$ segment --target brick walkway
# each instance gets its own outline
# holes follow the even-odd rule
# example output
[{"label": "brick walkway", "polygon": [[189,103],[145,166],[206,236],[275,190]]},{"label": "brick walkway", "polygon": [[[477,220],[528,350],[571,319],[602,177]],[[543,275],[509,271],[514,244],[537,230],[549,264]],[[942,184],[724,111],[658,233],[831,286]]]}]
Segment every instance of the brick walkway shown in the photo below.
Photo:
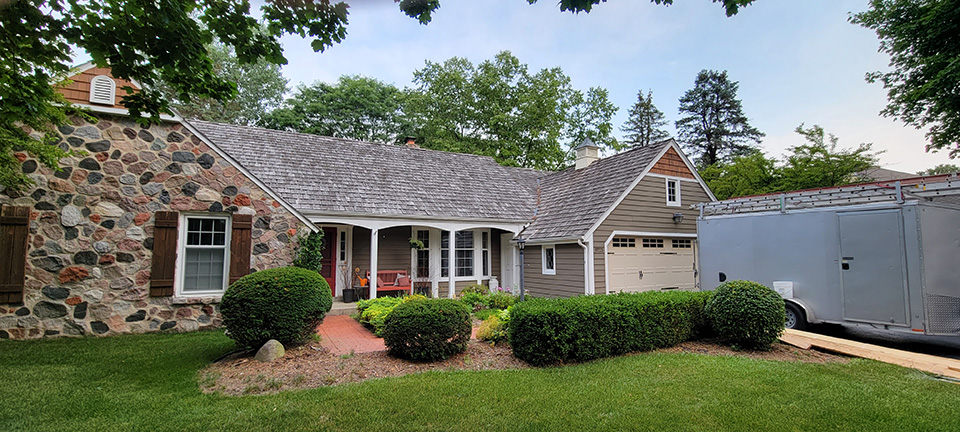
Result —
[{"label": "brick walkway", "polygon": [[326,316],[321,325],[317,328],[317,332],[322,336],[321,345],[329,349],[332,354],[342,354],[374,352],[386,350],[383,339],[379,338],[348,315]]}]

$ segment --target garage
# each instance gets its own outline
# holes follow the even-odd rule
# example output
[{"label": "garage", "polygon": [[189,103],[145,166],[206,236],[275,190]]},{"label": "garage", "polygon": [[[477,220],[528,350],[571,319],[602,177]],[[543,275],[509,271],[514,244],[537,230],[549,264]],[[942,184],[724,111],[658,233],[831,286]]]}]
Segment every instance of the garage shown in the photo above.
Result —
[{"label": "garage", "polygon": [[610,292],[635,292],[659,290],[693,290],[696,286],[695,253],[695,240],[691,238],[647,237],[622,236],[613,238],[607,252]]}]

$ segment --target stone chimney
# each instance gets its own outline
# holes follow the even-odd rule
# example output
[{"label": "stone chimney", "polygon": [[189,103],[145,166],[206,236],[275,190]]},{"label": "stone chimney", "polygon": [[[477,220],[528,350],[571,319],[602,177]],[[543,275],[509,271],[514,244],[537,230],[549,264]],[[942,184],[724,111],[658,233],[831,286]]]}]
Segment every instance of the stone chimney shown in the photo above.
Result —
[{"label": "stone chimney", "polygon": [[405,147],[410,148],[419,149],[420,147],[416,142],[416,138],[414,137],[405,137]]},{"label": "stone chimney", "polygon": [[588,166],[599,159],[599,146],[593,143],[589,138],[585,138],[583,142],[575,148],[576,156],[576,160],[575,167],[577,171]]}]

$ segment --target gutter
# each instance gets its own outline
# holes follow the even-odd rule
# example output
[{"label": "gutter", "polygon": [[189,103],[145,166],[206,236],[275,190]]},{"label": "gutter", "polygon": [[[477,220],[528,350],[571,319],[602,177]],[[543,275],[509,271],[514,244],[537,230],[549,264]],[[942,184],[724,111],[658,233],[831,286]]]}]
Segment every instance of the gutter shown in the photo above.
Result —
[{"label": "gutter", "polygon": [[591,270],[591,266],[592,258],[590,253],[592,248],[590,244],[583,242],[583,237],[577,239],[577,244],[583,248],[584,252],[584,274],[585,294],[588,295],[593,294],[591,287],[592,283]]}]

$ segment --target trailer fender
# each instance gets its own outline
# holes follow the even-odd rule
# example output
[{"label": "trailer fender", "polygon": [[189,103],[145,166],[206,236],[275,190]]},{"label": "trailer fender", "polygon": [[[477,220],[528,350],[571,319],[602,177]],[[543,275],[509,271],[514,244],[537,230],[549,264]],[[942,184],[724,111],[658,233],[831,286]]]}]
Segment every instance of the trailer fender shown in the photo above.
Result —
[{"label": "trailer fender", "polygon": [[790,303],[795,305],[803,311],[806,318],[806,323],[815,323],[816,321],[815,315],[813,310],[801,300],[793,298],[789,299],[784,299],[785,303]]}]

